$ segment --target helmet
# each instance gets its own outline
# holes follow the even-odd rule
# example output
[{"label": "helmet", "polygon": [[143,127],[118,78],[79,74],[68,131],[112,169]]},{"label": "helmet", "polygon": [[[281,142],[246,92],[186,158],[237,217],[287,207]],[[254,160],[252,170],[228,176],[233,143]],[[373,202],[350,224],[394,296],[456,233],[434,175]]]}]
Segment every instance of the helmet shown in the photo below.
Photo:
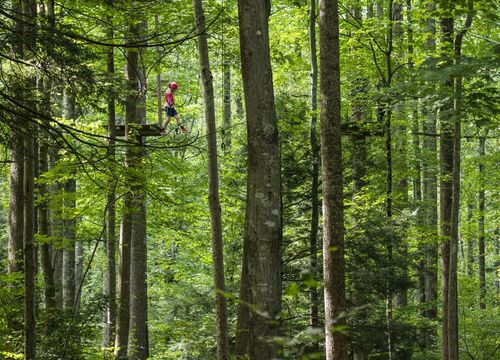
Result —
[{"label": "helmet", "polygon": [[178,84],[176,82],[172,82],[169,84],[169,88],[174,89],[174,90],[178,88]]}]

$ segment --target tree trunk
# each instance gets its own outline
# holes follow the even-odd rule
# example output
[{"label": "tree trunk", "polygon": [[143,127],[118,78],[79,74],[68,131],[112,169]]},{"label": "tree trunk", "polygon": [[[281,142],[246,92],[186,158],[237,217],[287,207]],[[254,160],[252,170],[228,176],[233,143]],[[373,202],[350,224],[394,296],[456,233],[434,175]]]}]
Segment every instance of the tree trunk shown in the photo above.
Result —
[{"label": "tree trunk", "polygon": [[136,203],[134,209],[132,232],[131,251],[130,288],[130,327],[129,332],[128,355],[130,359],[138,359],[145,360],[149,355],[147,316],[147,280],[146,276],[147,270],[147,249],[146,244],[147,240],[146,229],[146,211],[145,192],[139,187],[135,189],[136,197]]},{"label": "tree trunk", "polygon": [[[8,273],[12,275],[17,274],[18,278],[9,284],[14,288],[13,292],[19,294],[17,298],[12,299],[16,304],[21,302],[22,287],[21,274],[24,274],[24,196],[25,138],[23,128],[26,122],[22,115],[14,115],[14,122],[11,127],[11,147],[10,184],[9,204],[8,257]],[[22,331],[23,327],[23,315],[21,311],[12,314],[8,314],[7,321],[8,331],[14,334]],[[23,38],[20,36],[12,42],[12,52],[17,58],[22,59],[24,54]],[[22,81],[20,80],[14,84],[14,96],[18,102],[23,103],[23,98]],[[17,14],[22,13],[22,0],[12,1],[12,13]],[[22,34],[23,30],[23,23],[20,19],[13,22],[13,29],[15,33]]]},{"label": "tree trunk", "polygon": [[[318,98],[318,67],[317,54],[316,23],[317,15],[316,6],[317,0],[310,0],[309,15],[309,38],[310,60],[310,107],[312,115],[310,123],[309,136],[311,151],[311,216],[309,242],[309,252],[311,273],[315,280],[319,282],[318,255],[317,257],[318,247],[319,213],[319,176],[320,148],[317,136],[317,120]],[[310,288],[310,307],[309,311],[310,315],[309,323],[312,328],[319,328],[320,324],[318,315],[319,311],[319,292],[316,286]],[[319,351],[319,344],[315,342],[312,349],[315,352]]]},{"label": "tree trunk", "polygon": [[[281,300],[281,249],[282,231],[279,141],[275,108],[269,45],[269,29],[270,1],[242,0],[238,2],[242,72],[247,121],[248,142],[247,197],[244,248],[248,253],[244,257],[247,261],[247,265],[243,264],[242,274],[248,277],[242,279],[242,285],[248,285],[248,302],[253,307],[249,312],[248,324],[241,324],[242,318],[238,318],[239,329],[249,329],[248,347],[250,358],[266,360],[277,356],[278,347],[269,340],[278,335]],[[249,305],[240,302],[240,307]]]},{"label": "tree trunk", "polygon": [[340,84],[340,50],[338,0],[320,0],[320,80],[321,102],[320,108],[321,124],[321,144],[323,211],[323,262],[325,317],[325,347],[327,360],[346,360],[348,344],[346,334],[338,328],[346,325],[345,312],[346,308],[345,299],[344,231],[343,216],[343,197],[341,131]]},{"label": "tree trunk", "polygon": [[485,264],[485,195],[484,176],[485,178],[484,169],[485,147],[485,137],[481,137],[479,140],[479,181],[480,185],[479,196],[479,217],[478,221],[479,239],[478,243],[479,247],[479,277],[480,299],[480,309],[486,309],[486,287]]},{"label": "tree trunk", "polygon": [[[440,220],[442,280],[442,360],[449,360],[449,331],[448,327],[449,311],[449,279],[451,224],[452,192],[453,160],[453,123],[449,120],[452,116],[453,105],[448,101],[442,105],[440,112],[441,131],[440,140]],[[451,52],[453,48],[454,19],[445,17],[441,19],[442,41],[445,45],[448,53],[445,56],[447,65],[451,64]],[[449,78],[443,85],[449,95],[453,93],[453,83]]]},{"label": "tree trunk", "polygon": [[[433,136],[426,136],[423,141],[423,145],[426,156],[423,162],[423,195],[425,218],[426,233],[429,240],[426,244],[425,249],[425,285],[426,317],[433,322],[437,320],[437,302],[438,296],[437,287],[438,277],[437,273],[438,265],[438,236],[437,231],[438,225],[437,202],[437,170],[436,166],[437,158],[437,139]],[[430,100],[423,103],[424,127],[424,132],[433,134],[436,133],[436,113]],[[429,35],[426,46],[428,54],[434,54],[435,50],[435,20],[432,18],[427,18],[427,28]],[[436,339],[437,331],[433,325],[426,332],[426,348],[431,349],[436,346]],[[435,5],[432,3],[428,3],[427,8],[429,14],[435,13]],[[433,60],[429,56],[429,67],[432,72],[435,68]]]},{"label": "tree trunk", "polygon": [[[63,248],[63,306],[64,310],[72,311],[75,304],[76,281],[75,274],[75,253],[76,231],[76,220],[74,217],[76,202],[76,181],[73,177],[66,181],[64,188],[65,192],[64,197],[64,240],[65,244]],[[75,94],[69,89],[65,89],[64,94],[64,118],[74,120],[76,115]]]},{"label": "tree trunk", "polygon": [[[116,251],[115,247],[116,239],[116,209],[115,204],[116,200],[115,189],[116,185],[114,179],[110,178],[108,182],[109,187],[107,197],[106,220],[106,270],[104,274],[103,294],[106,302],[106,307],[104,313],[103,347],[108,348],[113,346],[116,323],[116,263],[115,259]],[[116,131],[115,98],[113,94],[110,94],[107,103],[108,125],[108,150],[110,166],[114,166],[116,155],[115,147]],[[110,47],[107,52],[107,72],[109,77],[112,78],[115,72],[114,48]],[[114,34],[113,28],[111,25],[108,29],[108,38],[113,38]],[[111,24],[113,19],[110,15],[107,20]],[[112,0],[108,0],[107,5],[112,6]]]},{"label": "tree trunk", "polygon": [[[141,165],[141,159],[146,155],[142,137],[138,137],[138,146],[135,150],[136,161],[132,169],[134,178],[131,187],[134,198],[133,212],[131,216],[132,224],[130,271],[130,322],[129,327],[128,358],[145,360],[149,355],[147,316],[148,303],[147,296],[147,271],[146,196],[144,188],[145,179],[137,170]],[[132,60],[127,69],[131,81],[130,71],[136,71],[138,75],[136,86],[136,124],[144,124],[146,120],[146,69],[139,62],[139,58]],[[147,23],[144,19],[136,25],[130,25],[130,38],[136,41],[140,40],[145,43],[144,34],[147,28]],[[135,49],[140,57],[144,56],[144,51]],[[138,18],[143,18],[143,14],[139,13]]]},{"label": "tree trunk", "polygon": [[[135,212],[139,211],[136,190],[140,189],[141,180],[137,171],[140,161],[140,151],[139,147],[141,140],[136,127],[140,122],[138,107],[138,100],[140,96],[138,86],[139,82],[138,49],[129,48],[126,53],[126,71],[127,79],[126,86],[127,94],[125,102],[125,120],[127,145],[125,155],[125,193],[123,197],[123,204],[120,243],[120,262],[119,301],[115,345],[115,356],[119,359],[127,358],[129,343],[129,334],[131,302],[131,249],[133,238],[133,225],[135,217]],[[127,42],[140,41],[140,23],[134,23],[129,24]],[[133,336],[140,336],[135,329]],[[134,343],[134,347],[140,345]]]},{"label": "tree trunk", "polygon": [[[209,203],[212,246],[213,275],[216,292],[216,310],[217,348],[217,358],[220,360],[229,360],[228,339],[227,304],[224,296],[225,288],[223,250],[222,225],[221,207],[219,197],[219,187],[217,154],[216,123],[214,97],[213,82],[212,74],[210,68],[208,46],[202,0],[193,0],[193,4],[195,20],[198,33],[198,47],[200,70],[204,93],[204,99],[205,117],[207,129],[208,161],[208,199]],[[224,102],[228,101],[230,106],[230,99],[224,98]],[[225,139],[230,145],[230,137]],[[229,123],[230,121],[230,110],[229,112]]]},{"label": "tree trunk", "polygon": [[[34,242],[34,237],[36,229],[36,220],[34,190],[34,182],[36,170],[36,148],[35,144],[37,129],[33,124],[25,124],[28,135],[24,139],[24,253],[24,358],[27,360],[35,359],[36,355],[36,274],[37,270],[36,255],[36,248]],[[22,8],[23,16],[23,20],[26,25],[24,32],[25,57],[31,57],[35,48],[35,20],[37,9],[36,1],[32,0],[23,0]],[[32,99],[36,85],[36,78],[30,77],[27,83],[27,90],[25,94],[25,99]],[[37,107],[29,100],[28,107]]]}]

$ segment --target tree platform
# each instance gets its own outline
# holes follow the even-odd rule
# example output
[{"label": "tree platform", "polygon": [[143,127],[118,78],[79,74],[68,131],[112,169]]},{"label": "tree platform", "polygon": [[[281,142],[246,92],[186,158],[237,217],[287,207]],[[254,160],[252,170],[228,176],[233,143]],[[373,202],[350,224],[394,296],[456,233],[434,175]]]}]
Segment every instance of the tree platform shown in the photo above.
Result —
[{"label": "tree platform", "polygon": [[[160,127],[156,124],[141,124],[139,130],[139,135],[144,136],[162,136],[162,134],[160,134]],[[116,135],[117,136],[125,136],[126,132],[126,125],[124,124],[117,124],[119,125],[115,125]],[[107,125],[103,125],[107,128],[110,127]],[[133,125],[136,126],[138,125]]]}]

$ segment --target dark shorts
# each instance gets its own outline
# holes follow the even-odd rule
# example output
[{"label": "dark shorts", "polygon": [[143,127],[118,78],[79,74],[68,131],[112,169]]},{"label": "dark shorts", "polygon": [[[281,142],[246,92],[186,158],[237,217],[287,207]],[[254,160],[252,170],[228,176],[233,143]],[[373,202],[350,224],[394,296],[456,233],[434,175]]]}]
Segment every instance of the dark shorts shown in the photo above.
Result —
[{"label": "dark shorts", "polygon": [[176,108],[164,107],[165,111],[167,112],[167,116],[176,116],[177,114],[176,110],[174,109]]}]

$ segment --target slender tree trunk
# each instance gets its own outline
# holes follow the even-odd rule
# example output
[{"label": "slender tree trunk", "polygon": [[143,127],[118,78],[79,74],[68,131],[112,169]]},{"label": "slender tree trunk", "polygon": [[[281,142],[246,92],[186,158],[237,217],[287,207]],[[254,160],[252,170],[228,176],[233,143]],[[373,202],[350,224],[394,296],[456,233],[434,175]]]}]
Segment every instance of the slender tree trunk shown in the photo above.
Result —
[{"label": "slender tree trunk", "polygon": [[[64,188],[65,192],[64,197],[64,238],[65,244],[63,248],[63,306],[64,310],[72,311],[75,304],[76,285],[75,270],[75,253],[76,231],[76,220],[74,217],[74,211],[76,204],[76,180],[72,177],[66,181]],[[75,94],[69,89],[65,89],[64,94],[64,118],[74,120],[76,116]]]},{"label": "slender tree trunk", "polygon": [[9,219],[8,259],[8,272],[11,274],[24,271],[23,266],[24,261],[23,256],[24,204],[24,187],[23,183],[24,175],[24,135],[20,127],[24,120],[18,119],[18,126],[12,128],[12,135],[11,133],[12,145],[10,175]]},{"label": "slender tree trunk", "polygon": [[231,99],[231,68],[230,61],[224,58],[223,69],[223,130],[222,134],[223,134],[222,140],[224,152],[227,153],[230,151],[232,142],[232,122]]},{"label": "slender tree trunk", "polygon": [[[217,358],[220,360],[229,360],[228,339],[227,304],[224,296],[225,288],[223,251],[222,224],[221,207],[219,197],[219,187],[217,154],[216,123],[214,97],[213,82],[212,74],[210,68],[208,46],[202,0],[193,0],[193,4],[195,20],[198,33],[198,48],[200,69],[204,93],[204,97],[205,117],[207,129],[208,161],[208,198],[209,202],[212,246],[212,255],[214,284],[216,291],[216,306],[215,310],[216,316],[217,342]],[[229,113],[229,123],[230,121],[230,111]]]},{"label": "slender tree trunk", "polygon": [[485,203],[484,168],[485,146],[485,137],[481,137],[479,140],[479,155],[480,159],[479,168],[479,181],[480,185],[479,196],[479,217],[478,221],[479,239],[478,243],[479,247],[479,277],[480,299],[480,309],[486,309],[486,287],[485,264]]},{"label": "slender tree trunk", "polygon": [[[37,128],[32,124],[26,124],[26,128],[28,135],[24,137],[24,251],[24,359],[29,360],[34,360],[36,356],[36,276],[37,269],[36,254],[36,248],[34,242],[34,237],[36,230],[36,219],[34,189],[34,181],[36,173],[36,140]],[[35,0],[23,0],[22,10],[24,19],[26,26],[24,33],[25,52],[24,54],[26,58],[30,58],[35,50],[36,37],[35,26],[35,19],[37,12],[37,5]],[[26,99],[31,99],[36,87],[36,78],[29,78],[27,85]],[[26,106],[35,107],[31,100]]]},{"label": "slender tree trunk", "polygon": [[[449,360],[459,360],[459,354],[458,294],[457,267],[458,263],[459,223],[460,199],[461,134],[462,108],[462,78],[459,74],[454,80],[453,141],[452,186],[452,197],[450,235],[449,282],[448,299],[448,342]],[[455,63],[461,64],[461,53],[463,37],[472,24],[473,0],[468,0],[468,7],[469,12],[466,19],[464,28],[456,35],[454,42],[454,47]]]},{"label": "slender tree trunk", "polygon": [[[11,282],[10,286],[13,288],[13,293],[19,294],[12,300],[17,303],[21,303],[22,289],[23,283],[21,279],[24,274],[24,208],[25,148],[25,129],[26,119],[21,115],[15,115],[13,121],[11,128],[11,144],[10,187],[9,201],[8,260],[8,273],[11,275],[17,275],[16,280]],[[12,47],[12,55],[19,59],[24,58],[23,29],[23,22],[21,16],[13,22],[14,33],[19,35],[13,40]],[[21,332],[23,328],[23,312],[17,311],[12,314],[8,314],[7,323],[8,331],[13,334]],[[14,84],[14,96],[18,102],[23,102],[23,82],[21,79]],[[22,0],[14,0],[12,3],[12,14],[22,14]]]},{"label": "slender tree trunk", "polygon": [[25,289],[24,300],[24,358],[27,360],[35,359],[35,343],[36,345],[35,332],[36,321],[35,312],[36,308],[35,299],[36,286],[35,285],[36,270],[34,236],[35,232],[34,190],[34,139],[30,136],[26,136],[24,146],[25,150],[24,171],[24,190],[25,194],[24,199],[24,285]]},{"label": "slender tree trunk", "polygon": [[[393,264],[393,258],[394,238],[390,238],[387,247],[387,259],[389,270],[389,275],[387,280],[386,293],[386,318],[387,328],[388,350],[388,356],[389,360],[395,359],[395,335],[393,314],[394,300],[394,288],[392,276],[393,272],[392,266]],[[385,117],[385,127],[386,141],[385,145],[386,155],[386,215],[389,220],[392,218],[393,206],[393,180],[392,127],[391,123],[392,119],[392,111],[390,103],[385,103],[383,113]],[[387,32],[387,50],[385,54],[386,60],[386,69],[387,73],[385,86],[390,87],[391,85],[393,72],[392,67],[393,37],[393,27],[392,23],[393,17],[393,1],[389,0],[388,5],[388,18],[391,23]]]},{"label": "slender tree trunk", "polygon": [[341,131],[340,82],[340,50],[338,0],[320,0],[320,60],[321,64],[320,79],[321,103],[320,107],[321,125],[321,145],[323,208],[323,259],[325,318],[325,347],[327,360],[347,360],[348,343],[346,334],[336,328],[346,325],[346,321],[344,313],[346,309],[345,300],[344,230],[343,217],[343,197]]},{"label": "slender tree trunk", "polygon": [[[437,139],[433,136],[426,136],[423,141],[423,146],[426,154],[423,164],[423,198],[424,204],[426,233],[429,240],[426,244],[425,249],[425,284],[426,316],[430,321],[437,321],[437,304],[438,294],[437,290],[438,270],[438,243],[437,184]],[[424,128],[424,133],[436,133],[436,112],[433,107],[433,103],[429,101],[423,102]],[[428,54],[429,68],[432,72],[435,68],[434,61],[430,56],[435,53],[435,21],[431,16],[427,20],[427,29],[429,34],[426,46]],[[426,348],[431,349],[436,346],[437,329],[432,325],[426,332]],[[427,6],[428,13],[431,14],[435,11],[435,6],[431,1]]]},{"label": "slender tree trunk", "polygon": [[[310,60],[310,107],[312,115],[310,123],[309,136],[311,151],[311,216],[309,242],[309,252],[311,272],[315,280],[319,281],[319,274],[317,253],[318,249],[319,209],[319,176],[320,148],[317,136],[317,120],[318,98],[318,70],[317,51],[316,28],[317,11],[316,6],[317,0],[310,0],[309,13],[309,38]],[[320,324],[318,315],[319,309],[319,290],[315,287],[310,288],[310,307],[309,311],[310,315],[309,323],[312,328],[319,328]],[[312,349],[314,351],[319,351],[319,345],[315,342]]]},{"label": "slender tree trunk", "polygon": [[[450,120],[453,107],[448,100],[440,109],[441,134],[440,137],[440,162],[441,166],[440,181],[440,226],[441,242],[442,294],[442,360],[449,360],[449,305],[450,253],[452,194],[453,158],[453,124]],[[453,48],[453,42],[454,22],[453,18],[445,17],[441,19],[442,41],[445,45],[448,52],[446,62],[449,66],[451,63],[451,52]],[[451,94],[453,93],[453,83],[448,78],[442,86]]]},{"label": "slender tree trunk", "polygon": [[[238,318],[239,329],[249,329],[248,351],[251,359],[267,360],[277,356],[278,346],[268,340],[278,335],[281,300],[281,265],[282,215],[281,204],[279,138],[275,108],[269,45],[269,31],[270,1],[242,0],[238,2],[239,14],[240,44],[247,123],[248,139],[247,200],[244,245],[247,263],[242,272],[248,279],[242,278],[242,285],[248,285],[249,289],[241,291],[249,295],[248,303],[253,307],[249,313],[248,324],[240,324],[245,318]],[[241,302],[239,306],[249,306]]]},{"label": "slender tree trunk", "polygon": [[[108,183],[109,187],[107,197],[106,220],[106,257],[107,263],[104,275],[104,281],[103,294],[106,302],[106,306],[104,314],[103,347],[108,348],[113,347],[116,323],[116,263],[115,259],[116,253],[116,208],[115,204],[116,200],[115,189],[116,180],[111,177]],[[108,150],[110,165],[112,168],[116,159],[116,153],[115,149],[116,129],[115,98],[113,94],[110,94],[107,101],[108,127]],[[111,79],[114,75],[115,71],[114,48],[110,47],[107,52],[107,73]],[[108,38],[113,38],[114,34],[113,28],[111,25],[108,29]],[[113,20],[111,16],[108,16],[108,22],[111,24]],[[110,7],[114,1],[108,0],[107,3]],[[161,113],[161,103],[160,105],[160,115]]]},{"label": "slender tree trunk", "polygon": [[468,211],[467,218],[468,231],[467,232],[467,245],[466,266],[467,276],[472,276],[474,267],[474,247],[472,226],[474,213],[474,205],[471,199],[467,207]]}]

